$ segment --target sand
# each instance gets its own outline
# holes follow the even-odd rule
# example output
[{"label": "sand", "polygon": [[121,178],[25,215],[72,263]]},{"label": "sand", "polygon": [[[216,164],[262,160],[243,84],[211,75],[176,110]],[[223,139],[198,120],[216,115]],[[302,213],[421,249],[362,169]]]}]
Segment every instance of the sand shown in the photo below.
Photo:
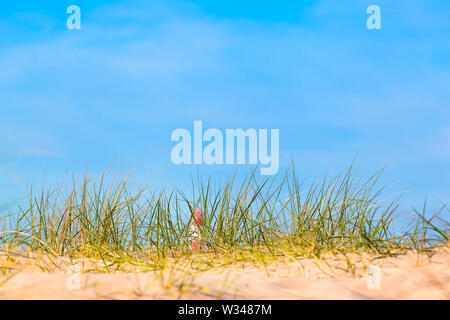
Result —
[{"label": "sand", "polygon": [[[427,254],[410,253],[393,257],[382,258],[371,255],[329,256],[319,259],[289,259],[269,264],[241,264],[199,272],[191,268],[169,267],[162,271],[138,272],[113,272],[105,273],[88,271],[87,262],[79,260],[70,263],[50,261],[50,257],[28,257],[24,254],[14,253],[8,258],[4,252],[0,252],[0,299],[243,299],[450,299],[450,250],[446,248]],[[56,263],[59,267],[53,268]]]}]

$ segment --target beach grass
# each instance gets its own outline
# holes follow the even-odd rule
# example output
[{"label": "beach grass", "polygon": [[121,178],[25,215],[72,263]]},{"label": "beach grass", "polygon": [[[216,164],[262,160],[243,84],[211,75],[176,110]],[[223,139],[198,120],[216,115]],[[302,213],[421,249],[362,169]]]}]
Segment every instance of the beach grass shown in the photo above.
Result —
[{"label": "beach grass", "polygon": [[[309,182],[299,179],[293,164],[282,176],[261,179],[253,172],[240,179],[235,175],[221,185],[209,180],[194,180],[189,195],[182,190],[152,190],[148,187],[130,187],[130,175],[109,178],[107,171],[95,179],[86,174],[81,179],[73,178],[70,183],[36,190],[30,187],[24,200],[17,206],[1,213],[0,245],[7,253],[19,250],[59,257],[99,259],[104,262],[104,271],[113,271],[126,264],[140,266],[145,270],[162,270],[170,262],[195,263],[200,270],[242,262],[255,262],[264,263],[279,259],[318,258],[327,254],[372,253],[383,256],[405,253],[411,250],[426,251],[448,244],[449,228],[449,210],[446,205],[430,216],[425,209],[415,212],[415,216],[404,231],[395,230],[394,223],[398,217],[400,196],[386,196],[379,182],[383,169],[366,179],[358,178],[352,164],[346,171]],[[189,222],[198,207],[204,212],[204,224],[200,231],[203,244],[201,252],[192,252],[189,236]]]}]

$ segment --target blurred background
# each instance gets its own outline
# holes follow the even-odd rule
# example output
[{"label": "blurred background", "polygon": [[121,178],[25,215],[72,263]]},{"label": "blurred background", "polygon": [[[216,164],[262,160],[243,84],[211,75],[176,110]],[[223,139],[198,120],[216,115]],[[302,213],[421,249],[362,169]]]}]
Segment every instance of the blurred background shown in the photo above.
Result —
[{"label": "blurred background", "polygon": [[[194,120],[202,120],[204,128],[253,128],[280,129],[280,174],[295,160],[297,174],[314,177],[348,167],[356,155],[358,172],[366,176],[387,165],[381,184],[389,184],[388,194],[405,191],[402,208],[422,207],[425,198],[440,207],[439,201],[450,204],[450,1],[399,0],[299,1],[239,1],[235,0],[165,1],[42,1],[3,2],[0,7],[0,206],[18,203],[28,183],[62,182],[70,175],[87,169],[95,175],[113,163],[113,171],[134,170],[136,183],[150,183],[156,187],[190,189],[192,175],[224,180],[237,168],[243,173],[253,166],[174,166],[169,155],[175,143],[170,141],[172,130],[185,128],[192,132]],[[73,3],[81,8],[81,30],[68,30],[66,8]],[[369,30],[366,25],[368,5],[377,4],[381,10],[381,30]]]}]

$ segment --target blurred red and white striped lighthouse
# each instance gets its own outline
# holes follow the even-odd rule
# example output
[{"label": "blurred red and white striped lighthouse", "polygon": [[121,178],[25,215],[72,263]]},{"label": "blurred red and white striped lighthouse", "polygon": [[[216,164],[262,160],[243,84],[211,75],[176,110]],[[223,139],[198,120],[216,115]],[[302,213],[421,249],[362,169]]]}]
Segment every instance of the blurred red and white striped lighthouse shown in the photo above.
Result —
[{"label": "blurred red and white striped lighthouse", "polygon": [[190,222],[189,230],[189,234],[191,239],[191,247],[192,251],[200,251],[202,248],[201,229],[203,225],[203,213],[200,209],[196,209],[194,213],[194,215]]}]

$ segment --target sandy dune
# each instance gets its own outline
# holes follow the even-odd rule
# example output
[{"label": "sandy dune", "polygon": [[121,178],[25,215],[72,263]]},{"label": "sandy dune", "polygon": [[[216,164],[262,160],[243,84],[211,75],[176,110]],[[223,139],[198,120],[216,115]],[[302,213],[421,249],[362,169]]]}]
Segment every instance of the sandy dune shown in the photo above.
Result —
[{"label": "sandy dune", "polygon": [[443,249],[432,254],[420,255],[411,253],[395,257],[383,258],[355,255],[323,258],[318,261],[312,259],[284,261],[267,265],[256,265],[244,264],[231,267],[200,272],[191,269],[180,270],[174,267],[168,268],[161,272],[115,272],[111,273],[85,272],[77,273],[87,266],[80,261],[74,266],[66,270],[46,271],[46,263],[43,259],[37,263],[33,258],[17,255],[7,260],[5,253],[0,253],[0,299],[184,299],[375,299],[450,299],[450,250]]}]

